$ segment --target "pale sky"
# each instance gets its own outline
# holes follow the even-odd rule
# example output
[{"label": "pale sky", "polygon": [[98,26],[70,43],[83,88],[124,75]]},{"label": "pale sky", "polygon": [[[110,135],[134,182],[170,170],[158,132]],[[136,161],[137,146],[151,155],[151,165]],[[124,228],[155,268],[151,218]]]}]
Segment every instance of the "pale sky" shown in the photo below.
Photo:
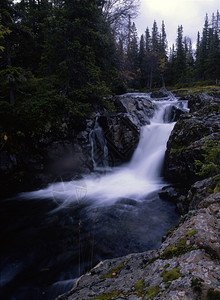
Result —
[{"label": "pale sky", "polygon": [[140,12],[138,17],[134,21],[136,25],[138,32],[139,36],[145,33],[146,27],[149,27],[150,33],[155,19],[160,30],[162,21],[164,19],[167,37],[169,44],[169,48],[176,41],[177,33],[177,29],[178,25],[183,25],[183,36],[189,36],[192,40],[193,44],[195,45],[198,31],[202,32],[202,30],[204,23],[205,14],[208,13],[209,19],[210,21],[213,11],[216,15],[217,10],[220,10],[220,0],[140,0]]}]

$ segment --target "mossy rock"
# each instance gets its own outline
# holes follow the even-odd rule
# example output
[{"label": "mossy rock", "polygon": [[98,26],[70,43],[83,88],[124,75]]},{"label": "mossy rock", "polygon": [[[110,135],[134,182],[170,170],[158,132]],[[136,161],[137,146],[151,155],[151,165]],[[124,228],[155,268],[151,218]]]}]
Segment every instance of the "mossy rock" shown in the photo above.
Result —
[{"label": "mossy rock", "polygon": [[161,277],[163,277],[163,282],[167,282],[172,281],[178,279],[178,278],[184,276],[180,273],[180,269],[176,268],[173,268],[173,269],[166,271],[165,271],[161,273]]},{"label": "mossy rock", "polygon": [[194,229],[189,230],[186,234],[186,236],[191,237],[195,235],[197,231]]},{"label": "mossy rock", "polygon": [[156,296],[161,290],[160,290],[159,286],[150,286],[147,290],[146,294],[147,298],[146,298],[147,300],[152,298]]},{"label": "mossy rock", "polygon": [[184,254],[191,251],[195,249],[193,246],[188,246],[187,247],[185,238],[180,238],[176,245],[172,246],[166,248],[160,256],[161,259],[170,259],[177,256]]},{"label": "mossy rock", "polygon": [[107,278],[116,278],[119,272],[124,266],[126,263],[125,261],[125,263],[121,263],[120,265],[116,267],[111,269],[108,274],[102,275],[101,279],[102,277],[102,279]]},{"label": "mossy rock", "polygon": [[143,292],[144,284],[144,279],[141,279],[137,281],[134,286],[135,290],[139,293],[142,293]]},{"label": "mossy rock", "polygon": [[119,290],[115,290],[109,293],[103,293],[95,297],[94,300],[110,300],[115,297],[119,296],[121,293],[121,291]]}]

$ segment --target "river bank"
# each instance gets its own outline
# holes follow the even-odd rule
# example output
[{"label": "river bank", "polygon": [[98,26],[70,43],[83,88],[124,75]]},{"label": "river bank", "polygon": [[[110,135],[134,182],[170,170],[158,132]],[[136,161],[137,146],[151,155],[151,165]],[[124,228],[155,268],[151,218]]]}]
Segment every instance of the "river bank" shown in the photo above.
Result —
[{"label": "river bank", "polygon": [[[205,137],[219,141],[219,98],[199,94],[193,96],[189,96],[191,111],[189,115],[184,115],[177,123],[168,142],[168,148],[166,156],[165,174],[176,183],[172,188],[165,188],[162,192],[163,196],[177,204],[177,208],[182,215],[177,225],[169,231],[163,239],[163,243],[158,250],[129,255],[118,259],[103,261],[88,273],[79,278],[70,292],[57,298],[70,300],[77,299],[174,299],[183,299],[187,300],[198,299],[220,299],[219,283],[220,279],[219,274],[220,268],[219,263],[220,251],[218,230],[219,226],[219,210],[220,206],[219,177],[218,173],[212,177],[195,182],[198,177],[199,168],[195,164],[195,160],[203,159],[205,148]],[[204,165],[208,162],[203,160]],[[216,167],[219,168],[219,162]],[[182,179],[182,187],[180,183]],[[178,149],[178,151],[171,150]]]}]

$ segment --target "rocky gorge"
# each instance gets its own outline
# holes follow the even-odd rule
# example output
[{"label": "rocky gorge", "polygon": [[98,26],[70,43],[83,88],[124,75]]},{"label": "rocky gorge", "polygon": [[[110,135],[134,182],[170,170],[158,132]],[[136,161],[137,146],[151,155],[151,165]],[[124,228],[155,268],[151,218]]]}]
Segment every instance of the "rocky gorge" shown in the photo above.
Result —
[{"label": "rocky gorge", "polygon": [[[28,148],[20,153],[1,152],[1,176],[6,183],[15,170],[19,173],[25,171],[28,179],[33,180],[38,188],[43,187],[49,182],[54,182],[47,187],[30,193],[23,193],[9,200],[3,199],[1,203],[1,231],[3,244],[2,259],[1,295],[5,300],[9,294],[18,298],[53,299],[73,287],[74,278],[79,277],[71,291],[59,298],[64,299],[219,299],[219,279],[218,275],[219,243],[218,237],[219,217],[219,173],[201,178],[198,174],[201,163],[206,165],[205,158],[207,139],[211,137],[218,152],[219,114],[219,97],[202,94],[182,96],[178,99],[164,89],[158,93],[150,94],[133,93],[114,97],[115,112],[94,113],[93,117],[87,121],[83,129],[79,131],[72,130],[69,124],[63,124],[59,132],[47,132],[35,146],[34,154],[29,155]],[[168,140],[163,174],[170,184],[162,183],[153,187],[153,192],[143,191],[140,174],[144,173],[145,185],[155,168],[153,144],[163,139],[165,133],[167,142],[173,122],[178,120]],[[128,180],[127,188],[131,193],[118,194],[115,202],[108,198],[114,189],[118,193],[126,180]],[[146,133],[143,148],[149,144],[152,151],[134,154],[136,148],[141,149],[140,136],[143,142],[143,133]],[[161,112],[166,131],[151,118]],[[132,197],[136,188],[138,193],[143,192],[142,201]],[[136,172],[129,186],[129,168]],[[159,162],[156,178],[158,181],[162,166]],[[181,217],[177,225],[170,229],[178,221],[178,216],[175,212],[175,206]],[[78,198],[78,192],[85,192],[86,197],[82,198]],[[189,101],[190,112],[185,108],[186,100]],[[111,178],[111,170],[113,166],[116,171]],[[146,162],[152,162],[149,166],[146,174]],[[25,190],[25,185],[21,181],[21,187]],[[200,161],[200,165],[195,164],[195,160]],[[215,171],[218,166],[214,161]],[[152,131],[158,127],[159,131]],[[100,261],[99,265],[92,269]]]},{"label": "rocky gorge", "polygon": [[[177,225],[169,230],[163,238],[163,242],[158,250],[153,250],[137,254],[130,254],[124,257],[102,261],[95,267],[76,281],[72,290],[57,299],[98,299],[127,299],[131,300],[146,299],[170,299],[174,300],[183,299],[187,300],[206,299],[220,299],[220,269],[219,262],[220,254],[219,233],[220,217],[219,213],[220,203],[219,182],[220,178],[218,173],[210,177],[206,176],[202,181],[198,174],[199,168],[194,161],[201,160],[205,165],[204,158],[206,140],[214,140],[217,145],[219,154],[220,101],[218,95],[195,94],[183,97],[189,100],[190,113],[181,116],[174,128],[168,142],[164,169],[165,177],[174,184],[162,189],[160,196],[176,203],[177,208],[181,216]],[[218,153],[217,167],[219,168],[219,155]]]}]

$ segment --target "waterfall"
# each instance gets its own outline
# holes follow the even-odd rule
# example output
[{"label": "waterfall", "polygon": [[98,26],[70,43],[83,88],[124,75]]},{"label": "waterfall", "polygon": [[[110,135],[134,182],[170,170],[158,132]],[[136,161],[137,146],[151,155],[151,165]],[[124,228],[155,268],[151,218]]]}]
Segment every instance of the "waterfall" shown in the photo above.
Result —
[{"label": "waterfall", "polygon": [[[46,189],[30,193],[26,193],[22,195],[23,197],[38,198],[53,197],[54,190],[62,190],[62,193],[59,193],[59,197],[65,207],[69,202],[80,201],[79,197],[74,197],[76,187],[83,186],[86,190],[86,199],[94,201],[99,205],[106,205],[114,203],[118,200],[124,198],[130,198],[140,202],[145,199],[147,195],[161,188],[164,184],[161,172],[166,148],[166,144],[170,134],[174,126],[175,122],[168,123],[167,114],[173,105],[178,105],[179,101],[174,97],[167,99],[157,99],[153,101],[157,107],[155,114],[151,121],[150,125],[146,125],[142,129],[139,143],[130,162],[126,165],[115,168],[109,173],[100,175],[99,173],[84,176],[82,180],[68,182],[56,183],[52,184]],[[102,130],[98,123],[98,116],[93,131],[91,132],[92,158],[96,169],[107,166],[107,149],[106,144]],[[98,155],[95,154],[97,150]],[[85,199],[83,196],[82,201]]]},{"label": "waterfall", "polygon": [[96,118],[95,124],[93,129],[90,134],[91,154],[92,161],[93,163],[93,167],[95,171],[101,170],[108,167],[108,149],[106,143],[105,137],[104,136],[103,131],[98,122],[99,114]]}]

